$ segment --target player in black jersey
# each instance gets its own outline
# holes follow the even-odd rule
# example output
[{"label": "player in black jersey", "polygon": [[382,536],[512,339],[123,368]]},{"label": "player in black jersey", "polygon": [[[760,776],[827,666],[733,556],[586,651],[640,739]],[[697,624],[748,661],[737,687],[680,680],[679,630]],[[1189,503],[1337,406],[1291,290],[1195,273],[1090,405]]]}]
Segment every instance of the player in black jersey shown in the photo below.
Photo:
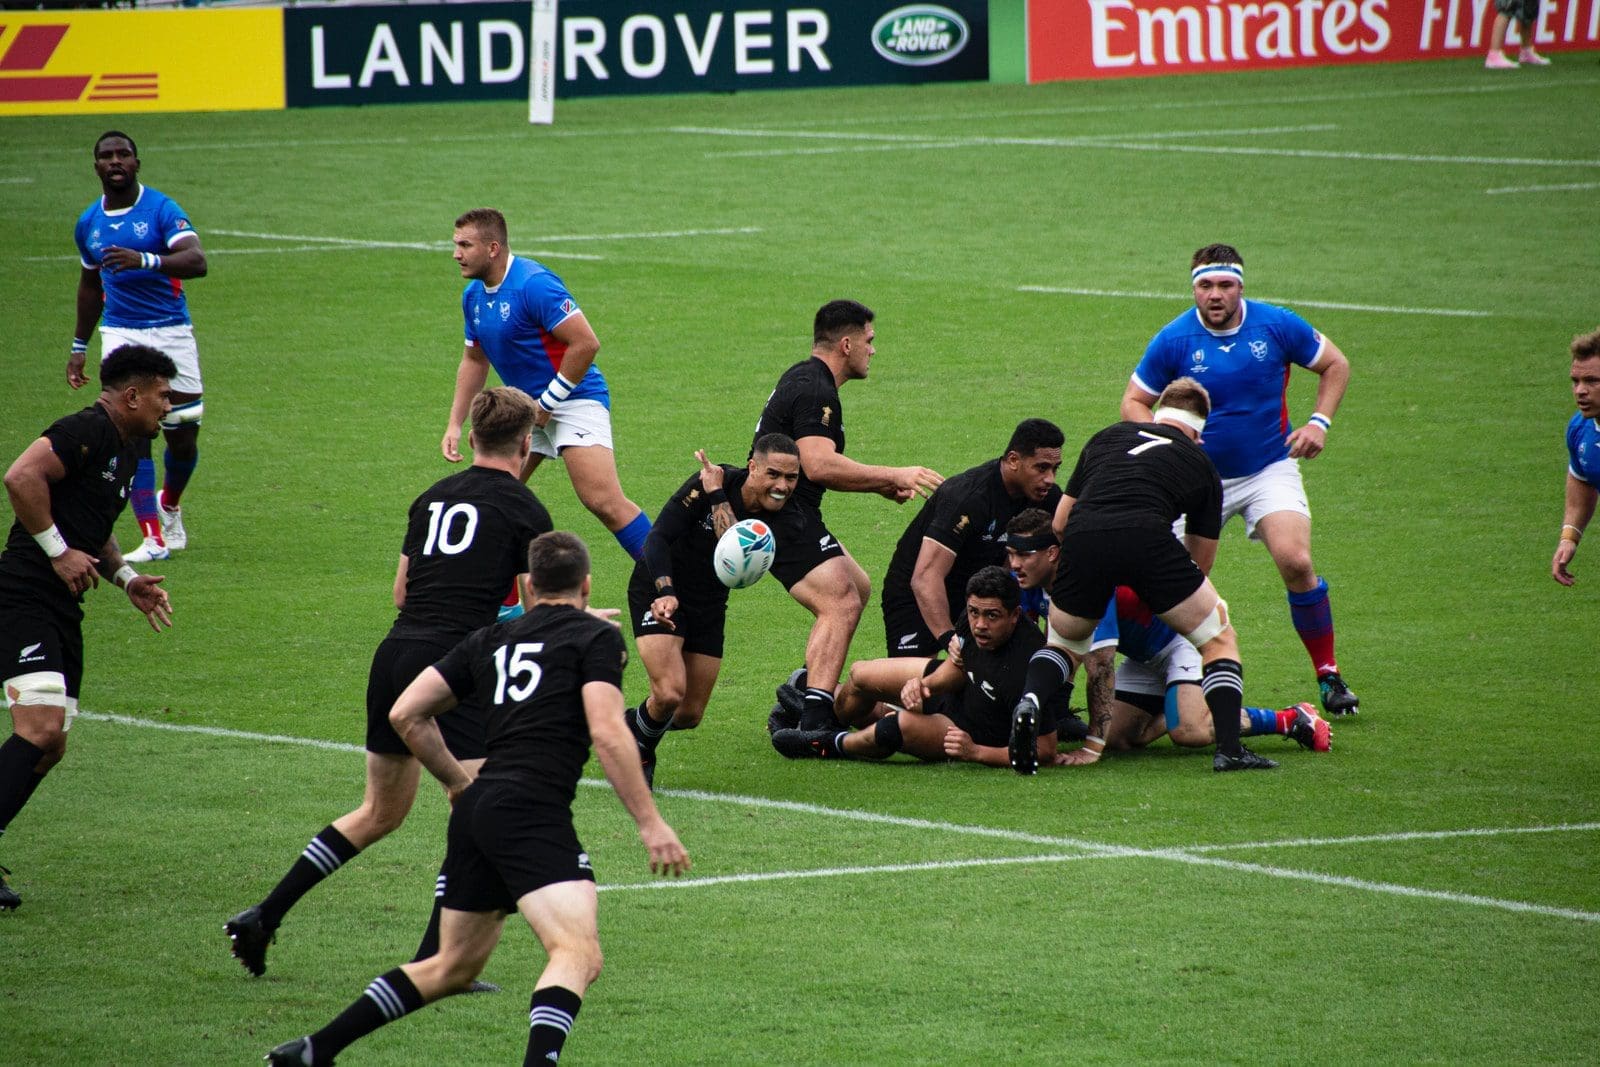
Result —
[{"label": "player in black jersey", "polygon": [[1015,514],[1028,507],[1042,507],[1053,513],[1062,495],[1054,480],[1062,461],[1063,433],[1047,420],[1032,418],[1018,423],[1004,454],[943,481],[900,537],[884,579],[881,598],[888,656],[931,656],[945,650],[964,602],[967,580],[981,568],[1006,563],[1006,525]]},{"label": "player in black jersey", "polygon": [[[170,379],[178,372],[171,358],[146,346],[130,345],[114,350],[100,367],[101,393],[92,406],[53,422],[10,466],[3,479],[15,517],[0,562],[0,682],[12,720],[12,733],[0,747],[0,835],[23,807],[46,775],[65,755],[67,731],[76,715],[83,669],[82,596],[104,576],[120,587],[157,632],[171,623],[170,603],[159,576],[139,575],[124,560],[112,530],[126,503],[142,443],[154,438],[171,409]],[[21,898],[0,873],[0,911],[19,907]]]},{"label": "player in black jersey", "polygon": [[[1045,642],[1038,629],[1023,622],[1019,607],[1020,592],[1016,579],[1001,567],[985,566],[967,582],[964,616],[955,630],[956,651],[944,662],[903,656],[855,663],[838,696],[840,718],[857,731],[780,729],[773,734],[773,745],[788,757],[883,759],[901,751],[927,761],[963,760],[1003,767],[1007,765],[1012,708],[1022,693],[1030,658]],[[1055,715],[1066,711],[1064,698],[1048,703],[1038,718],[1036,759],[1053,759],[1057,743]]]},{"label": "player in black jersey", "polygon": [[[570,532],[545,533],[528,549],[532,599],[524,617],[476,631],[406,688],[390,717],[417,757],[444,786],[452,802],[446,863],[439,879],[445,907],[439,953],[384,973],[346,1010],[320,1031],[275,1047],[266,1058],[275,1065],[325,1065],[353,1041],[423,1005],[466,989],[491,955],[509,912],[520,911],[544,946],[549,959],[532,995],[526,1065],[556,1061],[585,991],[601,971],[595,875],[572,824],[572,799],[591,744],[619,799],[637,824],[653,872],[678,874],[689,869],[690,858],[654,805],[623,721],[622,675],[626,652],[617,627],[585,612],[590,589],[588,552]],[[434,719],[463,699],[481,700],[488,713],[488,757],[476,775],[451,755]]]},{"label": "player in black jersey", "polygon": [[[400,614],[372,658],[367,688],[366,783],[362,804],[319,832],[267,897],[225,923],[235,955],[252,975],[264,974],[266,950],[288,910],[311,888],[401,825],[415,800],[421,768],[389,723],[389,711],[406,686],[471,631],[495,621],[504,593],[524,570],[528,543],[553,527],[548,512],[518,476],[528,455],[535,412],[533,400],[520,390],[503,386],[477,394],[471,405],[473,465],[434,484],[412,503],[394,583],[394,600]],[[476,765],[484,756],[484,711],[470,702],[440,722],[454,757]],[[437,943],[437,908],[418,956],[432,955]]]},{"label": "player in black jersey", "polygon": [[[1221,523],[1221,483],[1215,467],[1197,443],[1210,411],[1210,396],[1196,380],[1180,377],[1162,391],[1151,423],[1119,422],[1099,432],[1084,445],[1059,507],[1055,525],[1062,530],[1061,564],[1051,594],[1049,646],[1036,653],[1029,668],[1026,691],[1014,710],[1010,747],[1011,765],[1021,774],[1037,771],[1036,740],[1041,707],[1063,690],[1070,693],[1073,664],[1090,651],[1093,631],[1118,585],[1131,587],[1153,613],[1196,646],[1202,656],[1202,686],[1216,732],[1215,770],[1270,769],[1277,763],[1255,755],[1241,744],[1242,671],[1236,638],[1226,608],[1207,576],[1216,552]],[[1091,755],[1104,751],[1105,737],[1091,734],[1082,750]],[[1188,517],[1184,544],[1172,535],[1172,525],[1179,516]]]},{"label": "player in black jersey", "polygon": [[628,725],[637,742],[647,781],[653,784],[656,748],[667,729],[692,729],[700,723],[720,670],[729,589],[715,576],[713,553],[720,536],[737,521],[756,517],[771,526],[776,550],[772,572],[787,588],[804,575],[799,562],[805,523],[791,502],[801,466],[794,440],[776,432],[758,438],[747,468],[711,464],[703,451],[695,453],[703,469],[686,481],[660,510],[629,584],[628,597],[637,649],[649,679],[649,696],[626,712]]},{"label": "player in black jersey", "polygon": [[839,389],[846,381],[866,378],[874,351],[874,312],[856,301],[834,300],[820,307],[814,319],[812,357],[786,369],[766,402],[754,436],[777,432],[795,439],[799,448],[801,472],[795,504],[808,525],[803,542],[805,554],[798,562],[804,576],[788,586],[790,594],[816,617],[806,646],[806,685],[801,726],[816,729],[833,721],[832,696],[844,666],[852,638],[870,594],[870,578],[825,526],[820,505],[825,490],[874,492],[900,503],[931,494],[944,479],[935,471],[921,466],[891,467],[861,464],[847,457]]}]

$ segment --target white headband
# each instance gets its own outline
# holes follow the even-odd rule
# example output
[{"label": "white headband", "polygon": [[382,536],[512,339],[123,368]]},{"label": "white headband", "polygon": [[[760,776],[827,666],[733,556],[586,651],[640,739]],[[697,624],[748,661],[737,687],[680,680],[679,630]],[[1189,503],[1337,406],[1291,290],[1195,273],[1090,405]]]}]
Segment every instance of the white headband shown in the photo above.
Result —
[{"label": "white headband", "polygon": [[1182,424],[1192,429],[1198,434],[1202,433],[1206,422],[1205,418],[1189,411],[1170,407],[1157,407],[1153,413],[1154,420],[1158,422],[1164,421]]},{"label": "white headband", "polygon": [[1197,283],[1203,279],[1216,278],[1233,278],[1243,285],[1243,269],[1241,264],[1215,262],[1199,265],[1191,271],[1191,283]]}]

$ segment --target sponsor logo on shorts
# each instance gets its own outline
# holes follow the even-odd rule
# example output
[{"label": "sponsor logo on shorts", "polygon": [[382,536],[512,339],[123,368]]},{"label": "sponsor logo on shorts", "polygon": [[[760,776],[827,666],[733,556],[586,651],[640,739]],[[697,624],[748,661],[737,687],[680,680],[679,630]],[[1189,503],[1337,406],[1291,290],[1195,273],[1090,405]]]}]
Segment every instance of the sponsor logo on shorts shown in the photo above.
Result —
[{"label": "sponsor logo on shorts", "polygon": [[44,658],[43,656],[33,656],[42,646],[42,642],[32,644],[21,649],[19,653],[19,663],[33,662]]},{"label": "sponsor logo on shorts", "polygon": [[827,550],[838,545],[834,539],[831,534],[824,534],[819,540],[819,550]]},{"label": "sponsor logo on shorts", "polygon": [[578,853],[578,860],[577,865],[580,870],[587,870],[592,872],[592,867],[589,855],[585,852]]},{"label": "sponsor logo on shorts", "polygon": [[917,643],[917,634],[914,632],[899,636],[898,647],[904,649],[914,647]]}]

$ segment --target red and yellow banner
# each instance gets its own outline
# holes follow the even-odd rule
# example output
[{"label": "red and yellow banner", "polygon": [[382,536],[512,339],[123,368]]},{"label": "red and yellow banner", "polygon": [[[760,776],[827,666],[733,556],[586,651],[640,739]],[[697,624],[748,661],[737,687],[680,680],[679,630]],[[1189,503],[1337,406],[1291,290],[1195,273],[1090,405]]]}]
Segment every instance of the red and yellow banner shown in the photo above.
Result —
[{"label": "red and yellow banner", "polygon": [[281,109],[285,106],[282,9],[237,10],[0,12],[0,115],[42,115],[111,112]]},{"label": "red and yellow banner", "polygon": [[[1039,81],[1348,64],[1484,55],[1496,12],[1493,0],[1028,0],[1028,81]],[[1539,50],[1600,49],[1600,0],[1544,0],[1532,37]]]}]

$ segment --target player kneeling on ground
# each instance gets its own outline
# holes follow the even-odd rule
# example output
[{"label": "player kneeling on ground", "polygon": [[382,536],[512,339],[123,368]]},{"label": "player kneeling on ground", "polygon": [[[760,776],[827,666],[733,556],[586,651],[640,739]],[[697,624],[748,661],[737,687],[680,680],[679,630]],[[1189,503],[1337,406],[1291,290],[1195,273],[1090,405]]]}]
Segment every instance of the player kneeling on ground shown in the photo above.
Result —
[{"label": "player kneeling on ground", "polygon": [[721,667],[729,589],[716,577],[712,558],[720,537],[738,521],[757,517],[772,525],[776,550],[772,571],[787,588],[801,578],[785,546],[799,546],[804,536],[803,520],[790,503],[800,475],[799,451],[794,439],[774,432],[758,438],[746,469],[710,463],[703,450],[695,453],[703,469],[681,486],[661,509],[644,546],[644,556],[635,567],[628,593],[637,647],[649,679],[649,696],[624,715],[637,744],[647,782],[653,783],[657,747],[667,730],[692,729],[700,723]]},{"label": "player kneeling on ground", "polygon": [[[477,630],[408,686],[394,706],[390,720],[417,758],[443,784],[452,803],[446,860],[438,881],[444,908],[438,954],[394,969],[372,981],[365,993],[320,1031],[277,1046],[266,1055],[270,1064],[318,1067],[367,1034],[440,998],[465,991],[487,963],[509,912],[520,911],[544,946],[549,958],[532,994],[526,1064],[556,1061],[588,987],[599,975],[601,964],[594,871],[572,825],[571,806],[591,743],[617,796],[637,824],[654,872],[678,874],[690,868],[689,856],[653,804],[622,721],[623,640],[615,626],[586,612],[590,587],[588,550],[574,534],[556,531],[539,536],[529,548],[531,604],[523,618]],[[475,779],[448,750],[434,718],[474,696],[488,708],[488,756]]]},{"label": "player kneeling on ground", "polygon": [[[857,731],[779,729],[772,734],[774,748],[789,758],[852,758],[882,760],[900,751],[927,761],[962,760],[1006,767],[1011,708],[1021,693],[1030,656],[1044,645],[1038,629],[1021,623],[1018,583],[1002,567],[990,566],[980,569],[968,582],[965,612],[952,641],[952,655],[943,662],[916,657],[898,657],[854,663],[836,701],[840,716]],[[1051,760],[1056,750],[1055,715],[1065,710],[1065,699],[1048,702],[1041,711],[1036,739],[1038,760]]]}]

